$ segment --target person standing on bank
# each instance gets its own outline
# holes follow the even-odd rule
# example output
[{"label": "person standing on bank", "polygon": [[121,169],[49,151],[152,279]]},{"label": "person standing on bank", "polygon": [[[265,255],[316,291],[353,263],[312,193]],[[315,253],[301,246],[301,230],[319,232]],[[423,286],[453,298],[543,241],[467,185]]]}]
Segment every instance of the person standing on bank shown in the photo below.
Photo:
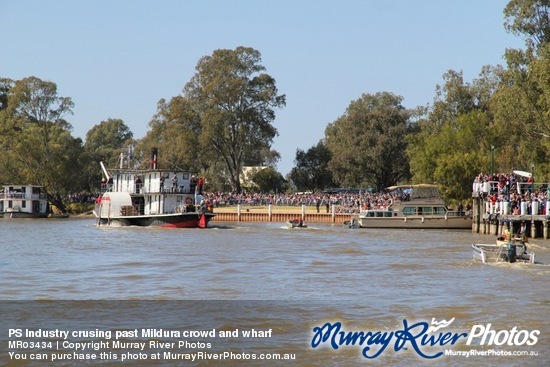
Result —
[{"label": "person standing on bank", "polygon": [[320,213],[320,209],[321,199],[322,198],[318,197],[316,199],[316,209],[317,213]]}]

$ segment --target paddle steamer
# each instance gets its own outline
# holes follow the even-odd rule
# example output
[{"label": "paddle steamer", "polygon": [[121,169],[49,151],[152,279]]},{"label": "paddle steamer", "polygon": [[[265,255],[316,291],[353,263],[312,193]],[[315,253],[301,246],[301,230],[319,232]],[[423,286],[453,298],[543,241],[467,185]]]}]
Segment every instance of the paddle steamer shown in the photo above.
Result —
[{"label": "paddle steamer", "polygon": [[104,192],[97,200],[94,212],[97,219],[97,226],[154,226],[180,228],[206,228],[209,222],[214,216],[209,203],[203,200],[202,189],[202,180],[190,172],[158,169],[157,164],[158,149],[152,148],[150,166],[148,170],[123,169],[123,156],[120,157],[120,168],[108,171],[101,161],[101,165],[105,178],[102,188]]}]

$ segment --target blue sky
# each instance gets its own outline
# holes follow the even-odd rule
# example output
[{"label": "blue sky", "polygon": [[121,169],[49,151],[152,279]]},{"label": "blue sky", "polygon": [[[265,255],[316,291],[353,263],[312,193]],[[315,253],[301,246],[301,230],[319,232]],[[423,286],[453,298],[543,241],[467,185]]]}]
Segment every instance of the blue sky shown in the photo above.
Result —
[{"label": "blue sky", "polygon": [[449,69],[463,71],[466,82],[476,78],[484,65],[505,64],[502,56],[506,48],[523,48],[523,40],[505,31],[503,12],[508,0],[225,0],[157,0],[153,1],[109,0],[78,1],[74,0],[0,0],[0,33],[2,37],[0,64],[0,77],[16,79],[32,76],[57,83],[59,96],[71,97],[76,106],[67,119],[73,126],[73,135],[84,139],[87,131],[107,118],[120,118],[128,125],[136,138],[144,137],[159,100],[176,96],[195,73],[195,67],[199,59],[217,49],[234,49],[239,46],[253,47],[261,53],[266,72],[275,78],[280,93],[286,95],[288,106],[278,111],[274,124],[280,132],[272,147],[283,155],[277,169],[285,176],[293,166],[297,147],[306,151],[324,137],[325,127],[344,113],[348,105],[364,93],[391,92],[401,96],[405,107],[431,104],[435,95],[435,86],[443,82],[442,75]]}]

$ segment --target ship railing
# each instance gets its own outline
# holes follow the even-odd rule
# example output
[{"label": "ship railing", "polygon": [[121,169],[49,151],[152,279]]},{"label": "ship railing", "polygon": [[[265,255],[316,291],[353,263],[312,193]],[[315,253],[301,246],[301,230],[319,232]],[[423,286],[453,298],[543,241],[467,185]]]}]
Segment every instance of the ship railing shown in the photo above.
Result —
[{"label": "ship railing", "polygon": [[159,187],[157,191],[154,190],[150,192],[152,193],[172,193],[185,194],[189,194],[193,193],[194,194],[190,188],[185,186],[175,187],[165,187],[161,191]]},{"label": "ship railing", "polygon": [[0,198],[3,199],[8,199],[29,200],[46,200],[49,198],[48,197],[46,193],[42,193],[38,194],[33,193],[11,192],[7,193],[0,193]]},{"label": "ship railing", "polygon": [[447,217],[468,217],[472,215],[472,211],[470,210],[463,211],[465,210],[461,211],[448,211],[446,214]]},{"label": "ship railing", "polygon": [[489,195],[509,194],[514,193],[523,194],[527,192],[531,193],[544,188],[548,187],[548,183],[526,182],[519,181],[515,182],[512,186],[508,185],[503,185],[498,181],[488,181],[481,183],[474,183],[473,188],[472,197],[485,197]]},{"label": "ship railing", "polygon": [[129,187],[124,190],[132,194],[157,194],[164,193],[169,194],[167,193],[186,194],[194,194],[190,188],[191,187],[182,186],[174,188],[175,187],[166,187],[166,186],[162,188],[158,185],[152,187],[142,186],[135,186]]},{"label": "ship railing", "polygon": [[192,204],[184,204],[180,205],[172,206],[169,210],[170,214],[179,213],[191,213],[196,211],[196,207]]}]

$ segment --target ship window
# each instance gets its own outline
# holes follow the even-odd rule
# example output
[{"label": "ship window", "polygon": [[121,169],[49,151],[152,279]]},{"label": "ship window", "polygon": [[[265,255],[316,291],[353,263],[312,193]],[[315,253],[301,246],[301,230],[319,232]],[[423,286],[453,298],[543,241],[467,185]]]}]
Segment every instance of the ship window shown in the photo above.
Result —
[{"label": "ship window", "polygon": [[403,210],[403,214],[406,215],[416,215],[416,207],[405,207]]},{"label": "ship window", "polygon": [[26,208],[26,201],[24,200],[23,199],[21,207],[24,208]]},{"label": "ship window", "polygon": [[446,211],[445,212],[445,208],[441,207],[435,207],[433,208],[434,210],[434,214],[443,215],[444,215]]},{"label": "ship window", "polygon": [[424,215],[431,215],[432,213],[432,208],[430,207],[424,207],[423,210]]},{"label": "ship window", "polygon": [[392,217],[392,213],[389,211],[385,212],[384,213],[384,217]]}]

